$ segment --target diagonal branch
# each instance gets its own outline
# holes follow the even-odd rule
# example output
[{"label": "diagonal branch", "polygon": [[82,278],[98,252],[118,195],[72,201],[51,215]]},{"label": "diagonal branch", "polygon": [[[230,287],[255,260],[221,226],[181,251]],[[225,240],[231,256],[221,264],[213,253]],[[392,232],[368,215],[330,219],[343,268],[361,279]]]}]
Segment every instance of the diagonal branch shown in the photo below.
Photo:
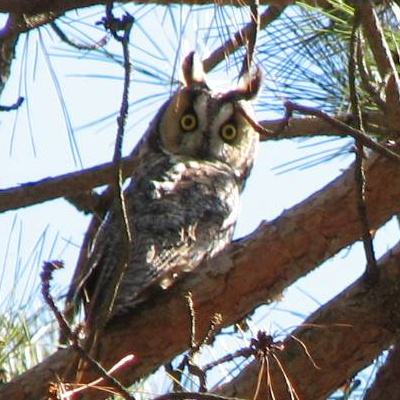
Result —
[{"label": "diagonal branch", "polygon": [[[300,399],[324,400],[345,382],[350,379],[359,371],[370,364],[382,351],[390,346],[397,338],[397,333],[400,326],[400,314],[398,306],[392,299],[400,297],[400,286],[396,284],[400,278],[400,243],[379,261],[380,279],[372,288],[364,276],[314,313],[284,341],[285,350],[279,353],[278,357],[281,364],[285,366],[285,372],[296,391]],[[257,384],[257,373],[260,368],[258,362],[254,361],[242,371],[236,379],[218,390],[219,394],[229,397],[246,398],[254,391]],[[271,362],[269,371],[276,399],[290,400],[287,383],[283,378],[281,371]],[[268,398],[268,388],[264,382],[260,386],[259,399]],[[320,367],[315,368],[313,361]],[[382,396],[381,398],[395,398]]]},{"label": "diagonal branch", "polygon": [[369,387],[365,395],[364,400],[368,400],[391,399],[400,398],[400,383],[398,377],[398,372],[400,369],[400,352],[399,341],[397,340],[393,348],[389,352],[388,356],[384,363],[377,373],[374,383]]},{"label": "diagonal branch", "polygon": [[[254,34],[255,24],[253,20],[242,29],[236,32],[233,38],[228,40],[220,47],[214,51],[207,59],[203,60],[204,71],[207,72],[211,71],[217,65],[230,55],[234,53],[246,44],[247,38],[251,38]],[[279,17],[284,10],[284,7],[275,7],[271,6],[259,16],[257,23],[256,29],[259,30],[263,29]]]},{"label": "diagonal branch", "polygon": [[[101,352],[99,360],[106,369],[115,364],[127,354],[132,353],[140,359],[136,366],[124,369],[119,376],[123,384],[127,384],[147,375],[187,348],[190,329],[190,320],[183,297],[188,291],[192,292],[197,315],[196,324],[197,334],[202,337],[209,327],[209,321],[216,311],[222,315],[224,326],[230,325],[247,314],[258,305],[271,300],[281,293],[283,289],[359,238],[359,221],[355,204],[354,167],[351,167],[341,176],[302,203],[285,212],[273,222],[263,224],[250,236],[233,244],[222,254],[179,283],[170,291],[162,293],[134,313],[109,323],[101,342]],[[366,183],[366,200],[371,213],[369,217],[372,230],[376,229],[388,220],[392,215],[400,212],[400,169],[384,157],[371,157],[365,165]],[[58,351],[36,367],[0,388],[0,399],[16,398],[20,400],[39,398],[45,394],[49,382],[55,380],[56,375],[62,377],[71,355],[71,348]],[[332,335],[330,345],[335,349],[343,345],[340,341],[344,337]],[[96,376],[88,370],[85,381],[92,381]],[[383,176],[389,176],[392,184],[388,184]],[[378,341],[375,350],[381,349],[382,342]]]}]

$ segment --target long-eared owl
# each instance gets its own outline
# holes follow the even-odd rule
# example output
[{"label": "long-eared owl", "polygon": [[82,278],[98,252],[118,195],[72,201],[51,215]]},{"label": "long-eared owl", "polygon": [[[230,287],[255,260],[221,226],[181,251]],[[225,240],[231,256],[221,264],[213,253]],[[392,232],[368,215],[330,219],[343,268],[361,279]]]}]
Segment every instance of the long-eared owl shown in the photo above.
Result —
[{"label": "long-eared owl", "polygon": [[[221,93],[212,91],[206,83],[202,66],[191,53],[183,63],[184,83],[160,109],[135,151],[140,159],[139,166],[133,171],[130,184],[124,191],[126,210],[132,237],[129,248],[126,268],[116,294],[111,315],[121,315],[135,307],[152,293],[151,289],[168,286],[182,271],[193,270],[205,259],[211,257],[222,250],[230,243],[237,218],[241,191],[252,167],[259,138],[250,102],[257,95],[261,79],[259,70],[245,77],[240,85],[234,89]],[[76,269],[67,298],[67,303],[76,306],[84,303],[87,313],[96,313],[101,305],[102,294],[111,289],[109,277],[113,274],[125,244],[121,230],[125,228],[115,216],[115,203],[105,217],[95,239],[86,264]]]}]

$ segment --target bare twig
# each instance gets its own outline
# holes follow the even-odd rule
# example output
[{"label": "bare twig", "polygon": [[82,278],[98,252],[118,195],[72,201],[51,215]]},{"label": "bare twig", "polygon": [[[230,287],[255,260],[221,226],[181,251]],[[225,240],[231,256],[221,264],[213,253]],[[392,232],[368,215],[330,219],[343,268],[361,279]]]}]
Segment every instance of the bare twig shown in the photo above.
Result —
[{"label": "bare twig", "polygon": [[203,345],[209,344],[212,339],[217,332],[217,328],[222,322],[222,318],[220,314],[216,313],[211,320],[209,328],[201,341],[196,341],[196,315],[192,296],[191,292],[188,292],[185,297],[190,319],[190,333],[189,352],[182,360],[178,367],[174,369],[171,363],[168,363],[165,367],[166,371],[173,377],[173,383],[174,391],[179,391],[182,386],[181,383],[182,375],[186,367],[189,373],[198,378],[199,382],[199,391],[203,393],[207,392],[206,381],[206,375],[204,369],[195,364],[194,359],[195,354],[200,350]]},{"label": "bare twig", "polygon": [[260,16],[258,10],[259,4],[259,0],[254,0],[254,4],[250,5],[250,12],[251,20],[248,26],[250,27],[249,31],[248,36],[244,38],[246,49],[246,56],[243,61],[240,73],[239,72],[239,77],[241,77],[248,73],[249,73],[252,63],[254,55],[258,33],[260,29]]},{"label": "bare twig", "polygon": [[375,102],[379,109],[386,112],[386,104],[383,99],[379,90],[374,86],[372,82],[372,77],[368,70],[365,60],[364,53],[365,53],[363,39],[360,34],[358,46],[356,50],[357,66],[361,79],[361,83],[364,88],[370,95]]},{"label": "bare twig", "polygon": [[56,22],[52,21],[50,24],[51,27],[57,35],[62,41],[75,48],[79,50],[96,50],[103,47],[107,44],[108,38],[109,37],[105,36],[97,42],[92,44],[89,44],[79,43],[72,39],[67,36],[58,25]]},{"label": "bare twig", "polygon": [[359,1],[359,8],[361,16],[360,23],[361,21],[367,39],[369,43],[380,74],[382,79],[385,80],[388,74],[395,73],[396,70],[393,58],[391,54],[390,49],[386,40],[385,35],[377,15],[370,0]]},{"label": "bare twig", "polygon": [[[81,384],[76,387],[69,390],[64,391],[61,393],[57,393],[59,400],[70,400],[79,393],[86,390],[91,387],[108,392],[115,394],[113,388],[105,386],[100,386],[104,381],[104,377],[100,377],[91,382],[85,384]],[[121,360],[108,370],[106,372],[110,375],[126,365],[132,363],[138,359],[133,354],[129,354],[121,359]]]},{"label": "bare twig", "polygon": [[285,105],[287,113],[286,118],[288,122],[294,110],[302,114],[311,115],[322,119],[331,125],[358,140],[361,144],[394,162],[400,164],[400,156],[391,150],[385,147],[360,131],[335,118],[330,116],[324,112],[315,108],[301,105],[290,101],[286,101]]},{"label": "bare twig", "polygon": [[[125,14],[121,19],[116,19],[112,12],[112,2],[106,6],[106,17],[103,21],[105,27],[109,29],[114,38],[121,43],[123,51],[124,63],[124,85],[120,111],[117,121],[118,126],[113,158],[114,170],[114,177],[113,186],[115,203],[116,207],[113,208],[115,218],[121,227],[121,233],[122,244],[117,267],[113,269],[113,274],[106,279],[108,280],[107,287],[111,290],[105,290],[101,285],[97,285],[91,300],[86,322],[89,329],[86,345],[88,349],[95,348],[99,336],[103,331],[112,309],[119,285],[121,281],[126,267],[129,263],[129,250],[132,239],[132,231],[126,209],[125,200],[122,187],[123,181],[121,161],[122,145],[129,105],[129,91],[131,68],[129,54],[129,39],[134,20],[129,14]],[[122,36],[117,32],[122,29]],[[102,282],[101,277],[98,282]]]},{"label": "bare twig", "polygon": [[20,107],[24,100],[24,99],[25,98],[20,96],[15,103],[9,106],[6,106],[0,105],[0,112],[6,112],[18,109]]},{"label": "bare twig", "polygon": [[50,282],[52,279],[52,275],[54,271],[63,268],[63,263],[59,261],[55,261],[51,262],[44,262],[43,269],[41,274],[42,288],[42,294],[46,303],[54,314],[59,325],[60,329],[69,340],[74,348],[82,359],[83,359],[103,378],[105,382],[113,387],[117,393],[127,400],[134,400],[133,396],[131,396],[127,390],[122,386],[120,382],[113,377],[94,359],[87,353],[80,343],[77,335],[71,328],[62,313],[60,312],[53,299],[50,292]]},{"label": "bare twig", "polygon": [[[241,47],[245,44],[244,38],[251,37],[251,32],[254,31],[254,22],[252,21],[242,29],[235,33],[234,37],[225,42],[222,46],[215,50],[207,59],[203,61],[204,71],[208,72],[230,55],[234,53]],[[285,6],[281,7],[270,6],[265,12],[260,15],[259,20],[259,29],[264,29],[268,25],[279,17],[284,10]]]},{"label": "bare twig", "polygon": [[[370,277],[377,277],[378,271],[368,215],[365,198],[364,154],[363,145],[358,138],[355,141],[356,146],[355,157],[355,180],[357,187],[357,205],[358,213],[361,225],[363,246],[367,261],[366,272]],[[356,87],[356,60],[357,48],[360,47],[359,26],[360,18],[359,9],[357,8],[355,15],[354,22],[350,44],[350,54],[348,66],[350,101],[351,109],[355,123],[355,127],[364,133],[363,124],[360,105]],[[359,0],[358,7],[363,6]]]},{"label": "bare twig", "polygon": [[189,291],[185,296],[186,303],[188,308],[188,312],[190,317],[190,340],[189,347],[192,354],[197,351],[198,351],[199,347],[199,345],[196,340],[196,317],[193,300],[191,291],[190,293]]}]

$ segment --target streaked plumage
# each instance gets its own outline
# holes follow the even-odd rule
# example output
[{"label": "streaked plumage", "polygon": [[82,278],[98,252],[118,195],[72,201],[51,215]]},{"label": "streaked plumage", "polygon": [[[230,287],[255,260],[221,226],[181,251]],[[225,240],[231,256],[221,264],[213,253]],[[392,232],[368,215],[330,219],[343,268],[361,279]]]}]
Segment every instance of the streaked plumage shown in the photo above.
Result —
[{"label": "streaked plumage", "polygon": [[[154,288],[166,287],[172,284],[181,271],[194,269],[206,258],[211,257],[223,249],[230,243],[238,214],[240,193],[252,167],[259,138],[256,132],[249,103],[257,94],[260,84],[259,72],[245,79],[242,86],[224,93],[213,92],[206,84],[202,71],[195,63],[192,53],[186,59],[183,66],[184,83],[160,109],[136,150],[141,164],[133,171],[131,181],[124,193],[128,216],[132,230],[132,241],[129,251],[128,264],[117,292],[112,312],[113,316],[122,314],[137,306],[152,293]],[[102,305],[102,293],[115,289],[109,286],[110,278],[123,251],[122,226],[115,217],[115,208],[120,205],[116,203],[106,216],[96,237],[87,263],[76,270],[66,302],[75,306],[84,303],[89,316],[95,314]]]}]

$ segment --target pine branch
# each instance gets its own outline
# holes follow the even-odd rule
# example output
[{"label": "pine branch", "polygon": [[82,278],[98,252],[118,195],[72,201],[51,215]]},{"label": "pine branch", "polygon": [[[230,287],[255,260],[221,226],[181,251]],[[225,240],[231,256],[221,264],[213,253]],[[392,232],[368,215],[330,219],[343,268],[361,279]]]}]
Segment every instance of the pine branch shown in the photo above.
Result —
[{"label": "pine branch", "polygon": [[[397,338],[397,331],[400,326],[400,315],[398,306],[392,300],[400,295],[400,287],[396,284],[400,278],[400,243],[379,260],[380,279],[372,288],[364,276],[314,313],[283,342],[284,350],[277,356],[289,379],[290,383],[283,379],[283,371],[271,362],[269,370],[275,398],[282,400],[291,400],[288,385],[292,385],[300,399],[323,400],[362,369],[370,364],[379,353],[390,346]],[[259,363],[254,361],[242,371],[236,379],[218,390],[217,393],[227,397],[249,398],[256,387],[259,368]],[[262,381],[258,398],[268,398],[268,386]],[[396,398],[391,396],[378,398]],[[312,363],[318,364],[317,369]]]},{"label": "pine branch", "polygon": [[[14,187],[0,190],[0,212],[18,209],[61,197],[72,197],[83,192],[87,192],[96,187],[112,183],[113,179],[114,164],[112,162],[103,164],[77,172],[65,174],[54,178],[46,178],[39,181],[24,184]],[[121,160],[121,168],[123,177],[125,178],[130,175],[137,164],[136,156],[132,155]]]},{"label": "pine branch", "polygon": [[[250,236],[234,244],[224,253],[183,280],[170,291],[161,294],[132,314],[110,322],[101,341],[101,353],[98,359],[107,370],[127,354],[133,353],[140,359],[134,366],[122,370],[118,376],[125,385],[149,374],[158,366],[162,365],[187,348],[190,334],[190,320],[183,297],[188,291],[192,292],[197,315],[196,322],[197,335],[204,336],[209,328],[209,321],[217,310],[223,317],[222,326],[230,325],[253,310],[257,305],[274,299],[285,288],[345,247],[359,239],[359,222],[355,204],[354,167],[351,167],[340,177],[302,203],[285,212],[273,222],[263,224]],[[365,165],[366,183],[366,202],[371,212],[369,216],[372,229],[376,229],[400,211],[400,169],[384,157],[371,157]],[[0,388],[0,399],[16,398],[21,399],[36,398],[45,395],[49,382],[55,380],[57,375],[62,377],[73,350],[64,349],[58,351],[36,367]],[[369,357],[374,357],[389,343],[384,323],[386,315],[380,301],[375,303],[383,315],[378,324],[369,327],[366,331],[374,335],[373,347],[365,347],[361,361],[355,364],[355,368],[362,367]],[[329,338],[331,349],[348,348],[342,341],[352,337],[350,332],[335,331]],[[384,281],[386,289],[379,285],[375,297],[380,300],[380,289],[393,290],[393,296],[398,297],[398,285]],[[84,380],[91,381],[97,377],[88,371]],[[367,322],[361,316],[353,323],[362,325]],[[340,318],[335,316],[333,321],[321,323],[340,323]],[[335,383],[339,375],[335,373],[331,381]],[[346,356],[341,353],[341,360],[347,360]],[[357,341],[353,339],[350,344],[356,346]],[[371,296],[365,296],[366,301],[371,301]],[[320,339],[313,342],[318,346]],[[304,340],[308,347],[310,341]],[[323,391],[328,387],[324,383]],[[324,365],[324,372],[329,368]]]},{"label": "pine branch", "polygon": [[[40,0],[2,0],[0,3],[0,13],[12,13],[33,15],[51,13],[60,14],[74,9],[78,9],[98,5],[103,5],[107,4],[107,0],[77,0],[66,2],[62,0],[57,0],[50,2],[44,2]],[[153,4],[171,4],[175,3],[180,4],[215,4],[214,0],[204,0],[200,2],[196,0],[188,0],[183,3],[177,0],[156,0],[150,2]],[[279,7],[294,4],[297,0],[261,0],[259,5],[269,5]],[[239,7],[252,5],[254,2],[249,0],[239,1],[236,4],[226,0],[224,1],[218,2],[218,5],[235,5]],[[302,1],[311,5],[326,8],[331,7],[328,0],[310,0],[306,1]],[[147,0],[139,0],[134,3],[139,4],[150,3]],[[123,0],[119,3],[131,3],[131,0]]]}]

